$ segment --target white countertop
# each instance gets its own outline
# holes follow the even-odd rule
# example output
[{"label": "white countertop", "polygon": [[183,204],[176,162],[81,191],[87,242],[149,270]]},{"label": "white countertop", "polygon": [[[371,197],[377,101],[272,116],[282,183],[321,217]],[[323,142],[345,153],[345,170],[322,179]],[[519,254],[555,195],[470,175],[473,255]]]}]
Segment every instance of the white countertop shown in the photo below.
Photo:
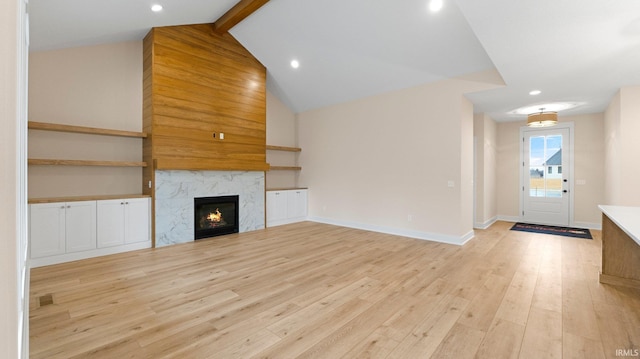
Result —
[{"label": "white countertop", "polygon": [[599,205],[598,208],[640,246],[640,207],[613,206],[605,205]]}]

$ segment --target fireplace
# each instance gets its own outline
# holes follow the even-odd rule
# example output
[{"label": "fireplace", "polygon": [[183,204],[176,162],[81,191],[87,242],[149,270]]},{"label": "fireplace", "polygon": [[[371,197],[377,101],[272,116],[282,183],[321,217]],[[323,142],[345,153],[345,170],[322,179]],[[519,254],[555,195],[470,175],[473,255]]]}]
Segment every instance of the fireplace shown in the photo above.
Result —
[{"label": "fireplace", "polygon": [[230,196],[204,197],[194,198],[194,216],[195,240],[227,234],[239,232],[239,195],[232,195]]}]

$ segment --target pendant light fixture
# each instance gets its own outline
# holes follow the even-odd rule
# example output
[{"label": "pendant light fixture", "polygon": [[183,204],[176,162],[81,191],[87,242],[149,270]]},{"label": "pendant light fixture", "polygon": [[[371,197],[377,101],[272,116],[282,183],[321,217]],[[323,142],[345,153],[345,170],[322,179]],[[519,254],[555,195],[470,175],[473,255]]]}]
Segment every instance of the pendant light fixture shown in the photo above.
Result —
[{"label": "pendant light fixture", "polygon": [[540,112],[533,113],[528,115],[527,126],[532,127],[546,127],[553,126],[557,124],[558,120],[557,112],[544,112],[544,108],[540,108]]}]

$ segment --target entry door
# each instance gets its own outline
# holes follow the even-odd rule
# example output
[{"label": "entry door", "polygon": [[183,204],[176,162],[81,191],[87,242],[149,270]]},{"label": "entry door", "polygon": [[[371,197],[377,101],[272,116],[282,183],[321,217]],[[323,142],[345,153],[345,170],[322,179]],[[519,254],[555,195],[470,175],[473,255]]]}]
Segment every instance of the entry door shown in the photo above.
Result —
[{"label": "entry door", "polygon": [[525,130],[523,132],[523,192],[522,202],[523,206],[523,221],[531,223],[568,226],[570,219],[570,190],[569,181],[571,177],[570,168],[570,128],[554,128],[553,129]]}]

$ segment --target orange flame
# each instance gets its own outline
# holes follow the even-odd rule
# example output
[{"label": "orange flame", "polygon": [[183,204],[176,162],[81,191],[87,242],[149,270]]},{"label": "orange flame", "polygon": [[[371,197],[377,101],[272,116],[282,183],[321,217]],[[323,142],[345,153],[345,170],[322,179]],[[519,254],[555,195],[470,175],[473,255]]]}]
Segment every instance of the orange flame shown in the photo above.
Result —
[{"label": "orange flame", "polygon": [[222,218],[222,215],[218,208],[217,208],[215,212],[209,214],[207,218],[209,220],[215,222],[220,222]]}]

